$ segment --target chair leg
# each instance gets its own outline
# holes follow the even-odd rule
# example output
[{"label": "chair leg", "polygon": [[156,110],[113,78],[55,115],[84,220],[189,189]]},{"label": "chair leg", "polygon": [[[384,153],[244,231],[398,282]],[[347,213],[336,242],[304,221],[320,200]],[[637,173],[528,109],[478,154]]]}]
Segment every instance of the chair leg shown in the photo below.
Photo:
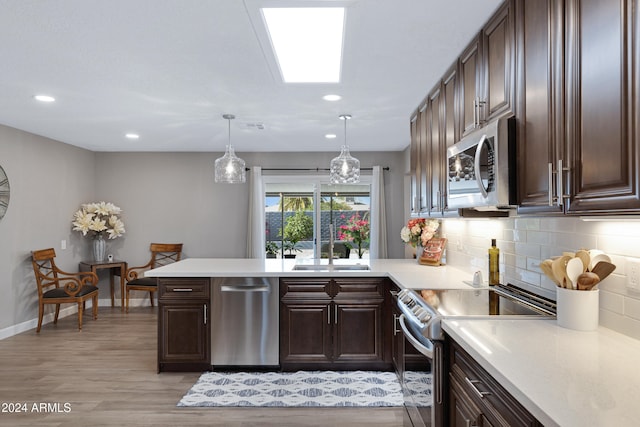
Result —
[{"label": "chair leg", "polygon": [[44,303],[40,302],[39,303],[39,312],[38,323],[36,332],[39,333],[41,329],[43,319]]},{"label": "chair leg", "polygon": [[125,292],[125,312],[128,313],[129,308],[129,304],[130,290],[127,288]]},{"label": "chair leg", "polygon": [[149,295],[150,299],[151,307],[154,307],[154,296],[152,291],[149,291]]},{"label": "chair leg", "polygon": [[80,331],[82,328],[82,321],[83,313],[84,301],[82,302],[78,302],[78,327]]},{"label": "chair leg", "polygon": [[98,296],[97,294],[92,297],[92,307],[93,319],[96,320],[97,320],[98,314]]},{"label": "chair leg", "polygon": [[60,304],[56,304],[56,309],[55,311],[54,322],[52,323],[57,324],[58,319],[60,310]]}]

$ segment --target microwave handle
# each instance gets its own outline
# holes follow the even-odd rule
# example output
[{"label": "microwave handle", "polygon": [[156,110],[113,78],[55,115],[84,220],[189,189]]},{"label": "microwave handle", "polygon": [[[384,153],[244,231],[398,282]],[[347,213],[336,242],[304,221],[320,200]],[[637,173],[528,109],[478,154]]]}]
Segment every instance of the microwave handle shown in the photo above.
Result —
[{"label": "microwave handle", "polygon": [[487,140],[486,134],[481,137],[476,149],[474,162],[475,176],[476,183],[483,197],[486,198],[488,197],[488,193],[482,184],[482,180],[480,170],[480,157],[483,145]]}]

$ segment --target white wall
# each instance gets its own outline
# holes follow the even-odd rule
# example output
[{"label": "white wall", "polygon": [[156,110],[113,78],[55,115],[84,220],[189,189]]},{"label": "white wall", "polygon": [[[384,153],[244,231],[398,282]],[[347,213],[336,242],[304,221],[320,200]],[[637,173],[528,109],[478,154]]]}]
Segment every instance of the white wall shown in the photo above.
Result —
[{"label": "white wall", "polygon": [[[11,190],[10,203],[5,216],[0,222],[0,322],[0,331],[37,318],[37,291],[30,259],[30,251],[52,247],[56,249],[58,265],[63,269],[77,270],[78,263],[87,252],[88,246],[71,228],[72,215],[81,203],[92,198],[95,193],[95,153],[0,125],[0,164],[8,175]],[[68,250],[61,250],[60,246],[62,239],[67,240]]]}]

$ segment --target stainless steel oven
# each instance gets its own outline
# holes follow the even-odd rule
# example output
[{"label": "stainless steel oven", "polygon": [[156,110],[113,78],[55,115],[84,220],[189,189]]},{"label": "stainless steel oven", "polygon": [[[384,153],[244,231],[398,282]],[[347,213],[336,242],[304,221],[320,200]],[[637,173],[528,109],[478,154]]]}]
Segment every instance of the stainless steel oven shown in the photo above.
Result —
[{"label": "stainless steel oven", "polygon": [[[446,403],[447,403],[446,372],[444,349],[444,334],[442,330],[442,319],[460,316],[484,318],[497,315],[520,319],[531,318],[547,318],[555,315],[555,302],[510,285],[497,285],[490,288],[434,290],[424,289],[414,290],[404,289],[397,294],[396,303],[401,314],[398,318],[398,323],[405,340],[404,358],[401,362],[403,366],[399,374],[410,426],[442,426],[447,422]],[[416,364],[411,352],[425,356],[421,364]]]}]

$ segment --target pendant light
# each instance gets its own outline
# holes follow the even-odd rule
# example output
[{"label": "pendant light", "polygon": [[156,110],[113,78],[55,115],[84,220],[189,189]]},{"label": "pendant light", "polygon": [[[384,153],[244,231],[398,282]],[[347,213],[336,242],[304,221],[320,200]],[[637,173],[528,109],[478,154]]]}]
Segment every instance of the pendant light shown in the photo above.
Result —
[{"label": "pendant light", "polygon": [[330,183],[335,184],[343,184],[358,183],[360,179],[360,161],[350,155],[349,149],[347,143],[347,120],[351,119],[351,115],[340,115],[339,118],[344,121],[344,144],[341,149],[340,155],[331,160],[330,165]]},{"label": "pendant light", "polygon": [[236,156],[231,141],[231,120],[235,119],[235,116],[230,114],[224,114],[222,117],[228,121],[228,145],[226,145],[226,150],[223,156],[215,160],[215,183],[228,183],[232,184],[237,183],[246,183],[246,176],[245,161]]}]

